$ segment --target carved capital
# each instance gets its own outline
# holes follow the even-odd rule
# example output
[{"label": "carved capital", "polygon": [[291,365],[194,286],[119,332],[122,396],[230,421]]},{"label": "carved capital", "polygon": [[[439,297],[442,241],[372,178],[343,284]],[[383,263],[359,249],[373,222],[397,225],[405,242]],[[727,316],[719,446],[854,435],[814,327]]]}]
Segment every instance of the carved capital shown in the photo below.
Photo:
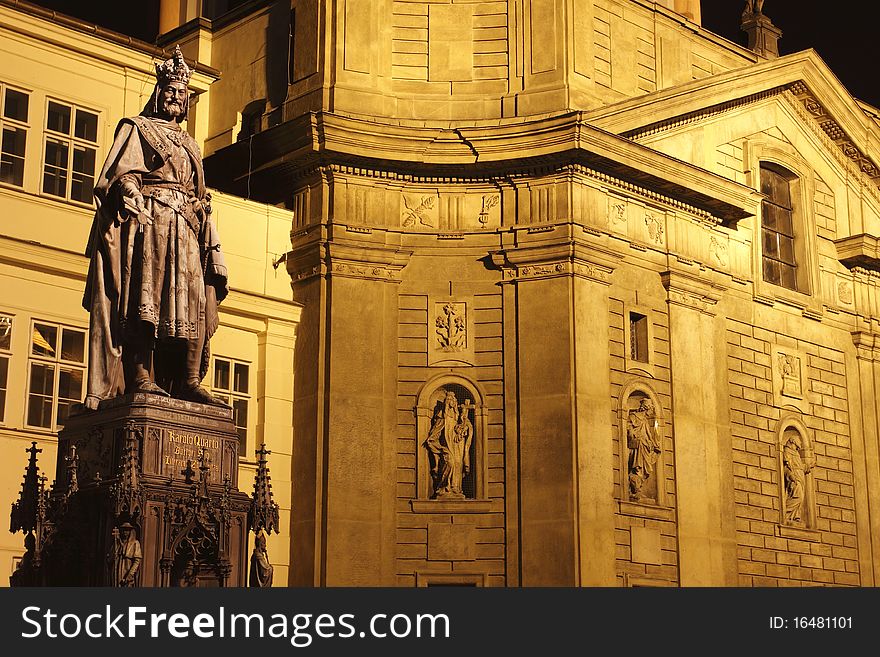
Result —
[{"label": "carved capital", "polygon": [[874,362],[880,362],[880,335],[866,331],[854,331],[851,334],[856,350],[857,359]]},{"label": "carved capital", "polygon": [[688,273],[673,271],[667,271],[660,275],[668,296],[667,300],[670,305],[676,305],[700,311],[714,317],[714,307],[720,299],[724,288],[721,286]]}]

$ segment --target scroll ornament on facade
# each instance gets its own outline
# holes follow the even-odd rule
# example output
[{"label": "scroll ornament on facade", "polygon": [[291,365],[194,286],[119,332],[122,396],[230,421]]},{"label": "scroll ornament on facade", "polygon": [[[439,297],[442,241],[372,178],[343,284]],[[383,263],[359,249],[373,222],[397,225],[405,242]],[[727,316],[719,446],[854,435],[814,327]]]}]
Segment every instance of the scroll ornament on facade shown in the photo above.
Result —
[{"label": "scroll ornament on facade", "polygon": [[643,398],[637,409],[629,411],[627,423],[627,445],[630,451],[628,466],[629,496],[632,501],[647,501],[645,489],[649,479],[653,475],[661,450],[660,443],[656,434],[658,424],[653,403],[649,398]]},{"label": "scroll ornament on facade", "polygon": [[454,392],[446,391],[444,399],[434,415],[429,433],[423,446],[428,450],[431,461],[432,499],[466,499],[462,488],[463,480],[470,472],[470,453],[474,435],[474,428],[470,418],[472,406],[469,400],[459,403]]}]

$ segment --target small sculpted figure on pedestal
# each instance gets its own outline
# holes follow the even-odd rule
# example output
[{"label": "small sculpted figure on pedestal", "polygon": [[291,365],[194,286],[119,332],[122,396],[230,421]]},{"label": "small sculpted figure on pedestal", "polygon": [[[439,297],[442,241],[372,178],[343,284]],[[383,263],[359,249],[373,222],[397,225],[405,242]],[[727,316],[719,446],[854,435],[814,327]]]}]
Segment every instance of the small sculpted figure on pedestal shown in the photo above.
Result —
[{"label": "small sculpted figure on pedestal", "polygon": [[144,392],[211,404],[222,404],[199,384],[207,371],[208,343],[218,324],[217,306],[227,294],[227,275],[206,192],[201,156],[197,144],[181,126],[188,113],[190,70],[177,47],[172,58],[157,67],[157,84],[141,115],[121,120],[95,189],[97,208],[86,253],[91,261],[82,305],[90,314],[88,390],[84,406],[95,411],[100,401],[125,393]]}]

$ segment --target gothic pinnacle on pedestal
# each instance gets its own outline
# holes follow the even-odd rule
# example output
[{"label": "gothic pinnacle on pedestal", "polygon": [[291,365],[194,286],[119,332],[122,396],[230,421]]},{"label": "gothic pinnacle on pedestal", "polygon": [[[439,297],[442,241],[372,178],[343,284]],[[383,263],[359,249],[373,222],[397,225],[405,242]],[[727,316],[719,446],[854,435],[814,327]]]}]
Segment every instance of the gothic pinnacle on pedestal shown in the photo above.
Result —
[{"label": "gothic pinnacle on pedestal", "polygon": [[33,441],[31,447],[25,450],[29,455],[29,460],[23,479],[22,485],[18,500],[12,504],[10,531],[14,533],[21,529],[27,535],[36,528],[37,522],[38,510],[41,504],[41,484],[39,474],[39,468],[37,464],[37,454],[43,451],[37,447],[37,442]]},{"label": "gothic pinnacle on pedestal", "polygon": [[256,453],[258,457],[258,466],[255,475],[253,496],[248,516],[249,528],[256,533],[262,530],[270,534],[274,531],[278,533],[279,523],[279,508],[273,499],[267,456],[272,452],[265,449],[265,442]]}]

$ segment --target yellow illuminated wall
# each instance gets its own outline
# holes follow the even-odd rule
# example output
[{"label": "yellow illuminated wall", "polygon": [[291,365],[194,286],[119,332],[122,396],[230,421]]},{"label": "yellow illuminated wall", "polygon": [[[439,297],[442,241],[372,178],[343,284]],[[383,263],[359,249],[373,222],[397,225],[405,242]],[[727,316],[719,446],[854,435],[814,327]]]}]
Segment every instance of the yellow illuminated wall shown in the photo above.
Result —
[{"label": "yellow illuminated wall", "polygon": [[[45,429],[28,424],[30,388],[43,393],[29,374],[34,364],[60,372],[77,371],[84,363],[50,357],[35,324],[69,329],[71,340],[88,327],[88,315],[80,305],[88,262],[83,254],[93,214],[92,204],[71,198],[70,180],[81,180],[80,189],[90,184],[76,170],[89,171],[87,151],[95,150],[95,167],[100,169],[120,117],[138,114],[153,89],[153,63],[159,60],[159,52],[145,44],[126,45],[119,36],[100,37],[4,6],[0,8],[0,94],[9,102],[0,112],[3,131],[11,134],[4,149],[4,172],[0,186],[0,402],[0,509],[8,510],[17,497],[27,458],[24,450],[35,440],[40,448],[39,466],[52,482],[55,468],[57,423]],[[282,533],[269,539],[269,552],[275,566],[275,585],[286,585],[289,558],[290,458],[292,447],[293,342],[300,309],[290,301],[289,278],[284,268],[272,265],[289,247],[290,212],[215,192],[213,206],[230,275],[231,293],[221,307],[221,326],[211,345],[213,356],[248,366],[248,386],[239,397],[247,401],[246,444],[241,460],[240,488],[250,494],[255,466],[254,451],[263,440],[272,452],[269,460],[276,501],[280,504]],[[6,585],[23,548],[23,535],[1,532],[0,537],[0,585]],[[46,166],[61,165],[58,143],[67,148],[67,161],[51,174],[67,168],[65,198],[52,194],[61,188],[44,185]],[[204,93],[217,76],[215,71],[196,71],[190,84],[196,93]],[[76,126],[77,109],[85,119],[98,115],[97,134]],[[71,111],[70,134],[65,137],[56,119],[60,107]],[[55,379],[46,404],[62,393],[65,380]],[[34,335],[41,356],[32,356]],[[24,132],[24,151],[17,147]],[[26,113],[22,108],[22,97],[27,97]],[[205,384],[214,384],[210,372]]]}]

